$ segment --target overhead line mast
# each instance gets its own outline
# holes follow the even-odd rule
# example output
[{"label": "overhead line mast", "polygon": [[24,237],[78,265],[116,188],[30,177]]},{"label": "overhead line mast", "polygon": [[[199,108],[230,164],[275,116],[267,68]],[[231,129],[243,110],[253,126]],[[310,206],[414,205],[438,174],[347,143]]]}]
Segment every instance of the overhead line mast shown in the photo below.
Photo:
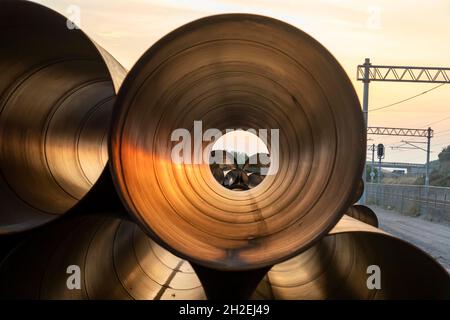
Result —
[{"label": "overhead line mast", "polygon": [[[430,141],[433,134],[432,128],[424,129],[386,128],[378,127],[368,128],[368,114],[369,82],[374,81],[409,82],[416,83],[450,83],[450,68],[440,67],[426,67],[404,66],[372,65],[369,58],[366,58],[364,64],[357,66],[357,80],[362,81],[364,85],[363,88],[363,113],[366,126],[368,130],[368,134],[397,135],[410,136],[419,136],[415,134],[421,133],[420,137],[427,137],[427,166],[425,182],[425,186],[429,187],[429,169],[430,147]],[[366,192],[364,191],[361,201],[364,205],[366,202]],[[363,181],[366,182],[366,169],[364,169],[363,176]]]}]

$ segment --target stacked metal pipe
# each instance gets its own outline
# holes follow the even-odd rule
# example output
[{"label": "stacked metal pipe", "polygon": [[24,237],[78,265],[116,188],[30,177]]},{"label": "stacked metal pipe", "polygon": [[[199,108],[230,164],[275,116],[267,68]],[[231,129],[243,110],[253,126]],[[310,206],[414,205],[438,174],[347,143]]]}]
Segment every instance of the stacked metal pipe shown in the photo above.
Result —
[{"label": "stacked metal pipe", "polygon": [[[418,296],[440,298],[449,296],[449,280],[447,272],[422,251],[352,218],[343,217],[344,213],[371,224],[377,219],[367,217],[367,207],[352,207],[363,187],[360,178],[364,161],[366,138],[359,102],[353,87],[342,67],[324,47],[305,33],[283,22],[266,17],[246,14],[232,14],[207,17],[180,27],[153,45],[127,74],[124,68],[80,30],[68,29],[66,19],[53,11],[31,2],[6,0],[0,3],[0,95],[0,243],[18,243],[0,263],[0,295],[4,298],[81,299],[188,299],[240,297],[295,299],[312,298],[401,298]],[[275,160],[278,170],[244,191],[230,190],[217,182],[217,172],[211,172],[210,163],[173,163],[171,133],[178,128],[184,128],[194,135],[193,122],[202,120],[203,130],[215,128],[223,132],[228,128],[279,129],[279,146]],[[381,289],[371,290],[366,287],[367,264],[378,264],[384,273]],[[83,280],[81,290],[67,288],[67,267],[74,264],[80,267]],[[202,140],[200,148],[193,148],[192,157],[198,157],[207,143]],[[416,282],[408,285],[407,278],[412,276]]]}]

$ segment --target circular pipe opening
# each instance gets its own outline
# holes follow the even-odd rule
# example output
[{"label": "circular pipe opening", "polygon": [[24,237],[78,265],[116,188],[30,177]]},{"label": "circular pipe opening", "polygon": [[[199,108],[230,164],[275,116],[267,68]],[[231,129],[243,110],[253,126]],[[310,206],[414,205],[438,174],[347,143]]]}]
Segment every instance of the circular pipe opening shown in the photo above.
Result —
[{"label": "circular pipe opening", "polygon": [[232,131],[230,130],[215,141],[213,145],[209,164],[211,172],[218,183],[225,188],[236,191],[245,191],[257,187],[264,179],[269,172],[270,168],[270,157],[268,148],[262,139],[252,132],[240,130]]},{"label": "circular pipe opening", "polygon": [[[209,17],[192,22],[168,34],[146,52],[126,78],[116,104],[110,152],[112,170],[117,188],[129,210],[156,241],[177,255],[201,265],[222,270],[236,270],[253,269],[271,265],[293,256],[309,247],[326,234],[348,208],[364,162],[365,132],[359,101],[351,83],[341,66],[323,46],[303,32],[283,22],[266,17],[243,14],[230,14]],[[228,128],[267,130],[267,143],[272,156],[271,168],[275,173],[266,177],[256,188],[243,192],[228,190],[219,185],[211,174],[209,164],[201,159],[210,142],[202,139],[204,133],[224,132]],[[192,148],[183,153],[190,161],[173,161],[173,150],[183,141]],[[277,157],[273,147],[278,142]]]},{"label": "circular pipe opening", "polygon": [[69,29],[66,18],[59,14],[40,5],[23,1],[1,1],[0,6],[0,42],[8,45],[3,47],[0,53],[0,166],[0,197],[2,205],[0,210],[0,234],[26,230],[43,224],[66,212],[78,203],[92,187],[104,169],[108,159],[107,140],[110,118],[115,97],[113,81],[101,53],[85,34],[76,29]]}]

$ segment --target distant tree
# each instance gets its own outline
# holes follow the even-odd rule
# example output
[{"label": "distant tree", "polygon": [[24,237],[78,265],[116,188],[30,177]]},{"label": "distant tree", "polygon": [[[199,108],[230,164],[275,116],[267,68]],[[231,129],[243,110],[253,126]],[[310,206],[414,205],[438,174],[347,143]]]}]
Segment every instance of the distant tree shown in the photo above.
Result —
[{"label": "distant tree", "polygon": [[[446,146],[438,155],[439,166],[434,168],[430,173],[430,185],[435,186],[450,187],[450,146]],[[420,185],[424,183],[424,178],[418,178],[415,184],[420,184]]]},{"label": "distant tree", "polygon": [[450,145],[445,148],[439,153],[438,158],[441,163],[444,162],[450,161]]}]

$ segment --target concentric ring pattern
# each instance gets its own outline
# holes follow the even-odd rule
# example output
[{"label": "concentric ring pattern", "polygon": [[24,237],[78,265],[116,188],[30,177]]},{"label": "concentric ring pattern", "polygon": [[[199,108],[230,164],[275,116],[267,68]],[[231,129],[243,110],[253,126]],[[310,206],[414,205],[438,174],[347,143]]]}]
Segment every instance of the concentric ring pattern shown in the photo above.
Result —
[{"label": "concentric ring pattern", "polygon": [[33,2],[2,0],[0,4],[0,43],[4,44],[0,51],[0,234],[12,233],[31,229],[44,224],[69,211],[89,192],[105,168],[108,157],[108,131],[117,89],[126,72],[106,51],[97,47],[81,30],[68,28],[66,17]]},{"label": "concentric ring pattern", "polygon": [[[400,239],[388,234],[374,227],[345,215],[331,232],[314,246],[297,256],[272,267],[253,294],[253,299],[305,300],[318,299],[445,299],[450,298],[449,276],[446,270],[433,258],[418,248]],[[357,207],[353,210],[361,210]]]},{"label": "concentric ring pattern", "polygon": [[[158,245],[144,234],[136,224],[125,220],[95,216],[80,216],[59,221],[42,229],[12,251],[0,265],[0,297],[18,299],[118,299],[123,300],[134,299],[144,300],[205,299],[203,288],[195,272],[187,261],[180,259]],[[71,276],[74,272],[69,266],[79,267],[80,283],[80,290],[73,290],[67,285],[76,283]]]},{"label": "concentric ring pattern", "polygon": [[[209,17],[192,22],[172,32],[151,47],[137,63],[124,82],[116,103],[110,152],[111,166],[117,188],[129,210],[155,240],[178,255],[203,265],[225,270],[244,270],[270,265],[293,256],[312,245],[333,227],[351,203],[352,191],[359,181],[364,159],[365,134],[359,103],[353,87],[343,69],[325,48],[305,33],[285,23],[267,17],[241,14],[230,14]],[[271,173],[256,188],[239,192],[224,189],[215,180],[207,163],[172,162],[172,149],[179,141],[170,141],[173,131],[182,127],[192,133],[191,152],[182,153],[199,160],[209,142],[204,140],[199,148],[195,142],[194,121],[202,121],[202,131],[215,128],[225,133],[226,129],[268,129],[268,148],[271,155]],[[275,148],[275,136],[270,135],[271,129],[279,129],[279,147]]]}]

